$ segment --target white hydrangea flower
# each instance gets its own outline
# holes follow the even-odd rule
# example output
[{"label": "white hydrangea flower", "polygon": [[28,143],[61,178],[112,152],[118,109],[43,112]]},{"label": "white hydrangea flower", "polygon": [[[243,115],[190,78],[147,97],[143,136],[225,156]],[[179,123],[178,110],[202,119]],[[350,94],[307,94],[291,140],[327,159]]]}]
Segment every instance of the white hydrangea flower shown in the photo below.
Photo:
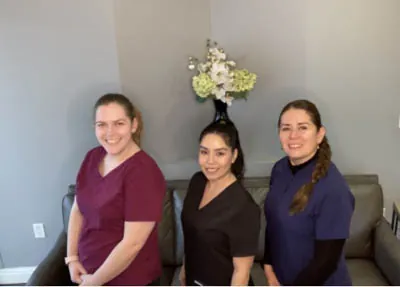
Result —
[{"label": "white hydrangea flower", "polygon": [[217,48],[213,47],[215,48],[210,48],[209,52],[218,60],[226,60],[226,54],[220,51]]},{"label": "white hydrangea flower", "polygon": [[217,100],[218,99],[222,100],[224,97],[226,93],[226,89],[225,91],[224,89],[220,87],[217,87],[213,89],[212,94],[216,95],[215,96]]}]

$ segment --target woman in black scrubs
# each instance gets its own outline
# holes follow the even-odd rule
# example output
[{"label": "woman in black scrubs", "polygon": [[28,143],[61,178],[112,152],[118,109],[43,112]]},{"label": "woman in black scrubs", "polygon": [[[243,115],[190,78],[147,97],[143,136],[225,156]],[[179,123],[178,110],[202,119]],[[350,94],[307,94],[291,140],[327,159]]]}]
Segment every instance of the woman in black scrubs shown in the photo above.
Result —
[{"label": "woman in black scrubs", "polygon": [[249,274],[257,251],[260,228],[260,211],[259,207],[241,183],[244,172],[244,160],[237,129],[232,123],[215,122],[206,127],[201,134],[198,160],[201,170],[192,177],[184,203],[182,214],[182,220],[184,236],[185,256],[184,263],[180,275],[181,285],[253,285]]}]

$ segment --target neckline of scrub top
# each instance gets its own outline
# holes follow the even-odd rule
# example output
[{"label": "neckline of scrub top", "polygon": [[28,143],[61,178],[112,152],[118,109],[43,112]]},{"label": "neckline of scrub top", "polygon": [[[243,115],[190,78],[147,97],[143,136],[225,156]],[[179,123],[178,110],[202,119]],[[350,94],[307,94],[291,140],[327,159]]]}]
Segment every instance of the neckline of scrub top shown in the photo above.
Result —
[{"label": "neckline of scrub top", "polygon": [[103,160],[107,154],[107,151],[102,147],[101,146],[101,151],[98,162],[97,161],[96,167],[97,175],[103,180],[104,180],[110,177],[114,173],[116,173],[126,165],[127,165],[127,163],[135,159],[141,155],[141,154],[145,152],[141,149],[140,149],[136,152],[128,157],[120,163],[110,171],[107,174],[103,175],[100,172],[100,165]]},{"label": "neckline of scrub top", "polygon": [[205,188],[207,183],[207,180],[203,174],[204,180],[204,188],[203,186],[202,191],[200,194],[200,198],[197,204],[197,211],[201,212],[211,204],[217,200],[218,202],[218,198],[222,197],[222,195],[226,193],[227,190],[238,183],[238,180],[233,181],[233,182],[228,185],[216,196],[205,205],[201,207],[200,206],[204,193]]},{"label": "neckline of scrub top", "polygon": [[300,170],[301,170],[307,166],[312,162],[317,159],[318,154],[318,150],[313,156],[313,157],[308,160],[307,161],[303,163],[298,165],[293,165],[290,161],[288,157],[288,161],[289,167],[293,175],[294,175]]}]

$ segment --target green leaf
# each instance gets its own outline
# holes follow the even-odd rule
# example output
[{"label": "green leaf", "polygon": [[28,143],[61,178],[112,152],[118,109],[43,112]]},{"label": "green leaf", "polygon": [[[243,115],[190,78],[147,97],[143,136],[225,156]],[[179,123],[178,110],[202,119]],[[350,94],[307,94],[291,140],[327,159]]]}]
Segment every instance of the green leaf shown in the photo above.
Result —
[{"label": "green leaf", "polygon": [[231,95],[236,99],[243,99],[247,100],[247,98],[248,92],[246,91],[242,91],[244,92],[236,92]]},{"label": "green leaf", "polygon": [[207,99],[208,98],[203,98],[196,95],[196,100],[200,103],[204,103]]}]

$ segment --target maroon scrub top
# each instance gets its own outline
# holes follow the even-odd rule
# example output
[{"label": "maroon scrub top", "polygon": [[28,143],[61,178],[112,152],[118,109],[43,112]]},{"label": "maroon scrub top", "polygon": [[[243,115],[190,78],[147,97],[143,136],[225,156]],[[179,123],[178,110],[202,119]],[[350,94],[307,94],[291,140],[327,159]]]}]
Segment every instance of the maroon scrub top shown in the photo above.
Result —
[{"label": "maroon scrub top", "polygon": [[[77,204],[84,218],[78,245],[78,251],[81,262],[89,274],[93,274],[103,263],[115,247],[123,238],[125,221],[133,222],[137,221],[160,222],[162,216],[163,200],[166,190],[166,183],[163,175],[156,163],[148,154],[141,150],[126,160],[104,177],[99,173],[99,165],[106,153],[103,147],[97,147],[88,152],[82,164],[77,177],[76,189]],[[147,241],[130,265],[116,277],[105,285],[144,285],[148,284],[161,276],[161,264],[156,224]]]}]

